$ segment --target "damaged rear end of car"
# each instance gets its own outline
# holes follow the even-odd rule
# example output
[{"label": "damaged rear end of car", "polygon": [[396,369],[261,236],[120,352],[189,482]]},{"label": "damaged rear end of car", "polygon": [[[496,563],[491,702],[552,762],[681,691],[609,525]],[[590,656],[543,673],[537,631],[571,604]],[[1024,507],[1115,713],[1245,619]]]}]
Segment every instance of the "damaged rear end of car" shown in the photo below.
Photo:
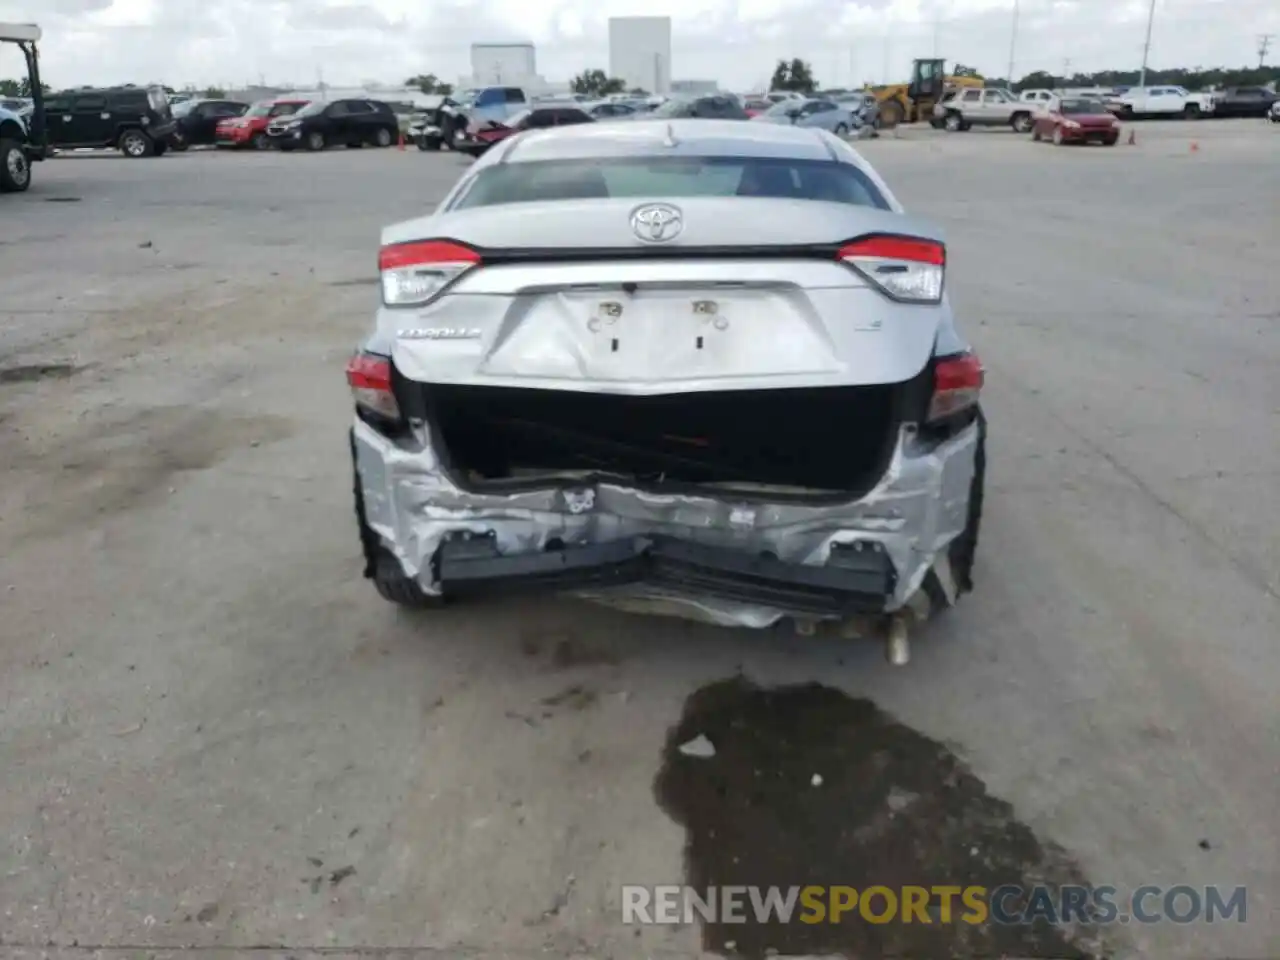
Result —
[{"label": "damaged rear end of car", "polygon": [[675,135],[672,124],[628,124],[628,134],[527,134],[476,164],[435,215],[386,229],[379,261],[383,300],[374,332],[347,368],[357,414],[352,431],[356,503],[369,575],[388,598],[404,603],[513,590],[566,591],[631,609],[673,613],[722,624],[763,627],[780,620],[873,620],[949,604],[969,587],[981,494],[981,365],[955,331],[945,293],[946,250],[937,230],[902,213],[882,183],[830,137],[793,131],[767,137]]}]

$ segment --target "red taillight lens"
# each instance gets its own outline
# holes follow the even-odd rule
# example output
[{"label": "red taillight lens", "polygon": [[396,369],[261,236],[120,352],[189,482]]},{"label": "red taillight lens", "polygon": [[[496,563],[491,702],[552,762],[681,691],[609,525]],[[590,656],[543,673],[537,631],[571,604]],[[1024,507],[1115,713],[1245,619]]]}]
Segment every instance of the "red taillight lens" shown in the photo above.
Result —
[{"label": "red taillight lens", "polygon": [[971,352],[942,358],[936,361],[934,375],[934,389],[927,417],[930,422],[941,420],[977,405],[984,382],[985,376],[981,362],[976,354]]},{"label": "red taillight lens", "polygon": [[399,420],[400,411],[392,389],[390,360],[385,356],[360,352],[352,356],[346,367],[346,376],[355,404],[386,418]]},{"label": "red taillight lens", "polygon": [[941,300],[945,275],[945,246],[935,241],[903,236],[878,235],[860,238],[842,246],[836,256],[857,271],[887,295],[898,301],[912,303],[937,303]]},{"label": "red taillight lens", "polygon": [[425,240],[384,246],[379,253],[379,266],[384,303],[389,306],[420,306],[429,302],[465,272],[481,265],[481,257],[476,251],[462,244],[445,240]]}]

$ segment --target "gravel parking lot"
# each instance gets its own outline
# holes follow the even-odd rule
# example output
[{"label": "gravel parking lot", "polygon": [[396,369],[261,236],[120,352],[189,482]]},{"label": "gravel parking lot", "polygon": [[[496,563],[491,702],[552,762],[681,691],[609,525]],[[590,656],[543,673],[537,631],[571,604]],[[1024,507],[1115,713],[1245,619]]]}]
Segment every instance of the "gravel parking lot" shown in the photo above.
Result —
[{"label": "gravel parking lot", "polygon": [[[1279,127],[1256,121],[1140,124],[1134,147],[1055,148],[1001,132],[950,135],[919,128],[861,145],[906,204],[947,226],[953,302],[988,367],[989,477],[975,594],[917,635],[911,666],[891,669],[874,643],[716,629],[552,599],[464,605],[419,617],[390,608],[360,576],[345,433],[350,411],[341,365],[371,316],[379,226],[431,208],[467,162],[453,155],[363,149],[308,155],[190,153],[143,161],[75,156],[38,165],[31,192],[0,199],[0,946],[33,955],[249,948],[289,956],[426,947],[445,957],[654,957],[730,949],[746,954],[1072,955],[1102,947],[1121,955],[1262,957],[1280,952],[1280,711],[1280,487]],[[619,888],[626,883],[1028,883],[1247,885],[1249,922],[1058,931],[857,925],[775,928],[622,925]],[[675,748],[700,733],[723,745],[714,759],[688,759]]]}]

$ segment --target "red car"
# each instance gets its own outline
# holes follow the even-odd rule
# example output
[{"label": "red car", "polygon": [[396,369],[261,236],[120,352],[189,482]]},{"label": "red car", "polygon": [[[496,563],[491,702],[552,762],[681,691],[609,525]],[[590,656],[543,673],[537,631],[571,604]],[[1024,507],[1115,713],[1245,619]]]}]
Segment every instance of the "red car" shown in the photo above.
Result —
[{"label": "red car", "polygon": [[743,105],[745,111],[749,117],[754,117],[765,112],[774,105],[769,101],[761,98],[748,98]]},{"label": "red car", "polygon": [[1045,111],[1034,119],[1032,129],[1032,139],[1037,142],[1048,138],[1056,145],[1071,143],[1101,143],[1107,146],[1114,146],[1119,139],[1120,123],[1106,108],[1102,101],[1084,98],[1067,98],[1048,102]]},{"label": "red car", "polygon": [[269,142],[265,129],[272,119],[293,114],[308,104],[308,100],[281,99],[257,102],[240,117],[226,119],[218,123],[215,133],[215,144],[220,147],[267,149]]}]

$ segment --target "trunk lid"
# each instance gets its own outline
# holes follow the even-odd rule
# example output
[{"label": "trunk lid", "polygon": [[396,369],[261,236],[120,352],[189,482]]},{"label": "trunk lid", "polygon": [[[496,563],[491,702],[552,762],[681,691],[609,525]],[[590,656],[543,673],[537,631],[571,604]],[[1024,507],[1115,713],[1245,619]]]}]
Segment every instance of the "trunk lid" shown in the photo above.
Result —
[{"label": "trunk lid", "polygon": [[441,297],[421,309],[383,308],[379,324],[393,340],[392,358],[403,377],[425,383],[517,387],[635,395],[793,387],[831,387],[902,383],[917,375],[929,360],[948,304],[900,304],[835,256],[842,242],[877,233],[942,240],[937,228],[901,213],[842,204],[775,199],[702,197],[677,200],[684,228],[673,241],[655,244],[637,239],[630,216],[644,199],[572,200],[501,205],[461,211],[387,228],[383,244],[446,237],[481,251],[485,264],[462,275]]}]

